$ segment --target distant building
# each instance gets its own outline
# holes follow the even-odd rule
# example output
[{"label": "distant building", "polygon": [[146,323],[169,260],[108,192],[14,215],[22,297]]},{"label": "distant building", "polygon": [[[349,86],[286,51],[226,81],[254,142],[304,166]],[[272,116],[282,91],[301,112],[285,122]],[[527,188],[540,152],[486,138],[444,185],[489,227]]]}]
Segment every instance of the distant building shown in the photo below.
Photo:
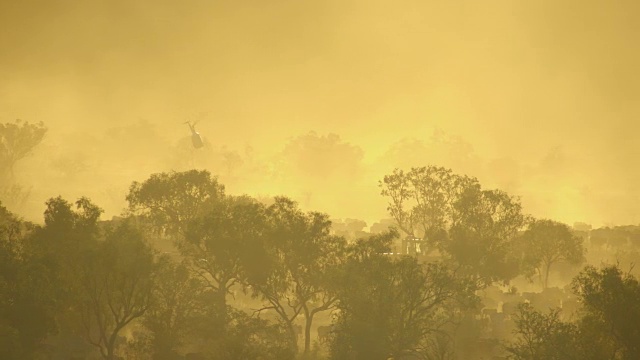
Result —
[{"label": "distant building", "polygon": [[406,236],[402,241],[402,245],[401,250],[402,254],[411,255],[423,255],[427,253],[427,246],[426,241],[421,238],[410,236]]}]

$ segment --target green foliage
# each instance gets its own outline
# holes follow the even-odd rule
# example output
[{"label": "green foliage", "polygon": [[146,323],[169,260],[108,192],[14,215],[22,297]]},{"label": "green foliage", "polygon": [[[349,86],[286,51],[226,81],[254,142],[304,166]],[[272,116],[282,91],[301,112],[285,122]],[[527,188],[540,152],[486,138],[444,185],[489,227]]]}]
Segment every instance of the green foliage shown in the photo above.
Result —
[{"label": "green foliage", "polygon": [[206,296],[209,291],[201,279],[192,276],[188,266],[184,263],[174,263],[167,257],[160,257],[155,275],[155,285],[150,303],[142,322],[150,333],[150,342],[148,352],[156,358],[161,359],[177,351],[191,337],[196,336],[198,327],[197,322],[199,318],[205,317],[213,312],[210,308],[209,298]]},{"label": "green foliage", "polygon": [[209,210],[190,223],[186,232],[185,241],[180,244],[180,249],[183,255],[190,259],[195,268],[207,274],[209,283],[214,289],[227,288],[239,281],[243,276],[252,278],[264,274],[266,264],[262,255],[264,250],[260,241],[265,227],[265,209],[263,205],[248,197],[235,197],[227,196],[214,205]]},{"label": "green foliage", "polygon": [[432,246],[437,246],[440,242],[446,240],[441,237],[448,231],[453,222],[453,206],[465,189],[478,183],[477,179],[455,174],[449,169],[433,166],[412,168],[408,173],[396,168],[391,175],[386,175],[379,185],[382,189],[381,194],[390,200],[388,210],[390,214],[396,221],[401,230],[412,236],[418,236],[426,238]]},{"label": "green foliage", "polygon": [[413,257],[403,257],[397,260],[382,254],[387,250],[394,232],[363,239],[349,248],[349,259],[345,265],[340,282],[339,306],[340,311],[331,340],[331,357],[335,359],[386,359],[390,356],[398,357],[423,354],[428,350],[432,336],[441,331],[445,325],[456,317],[460,309],[475,306],[477,299],[473,293],[475,289],[474,284],[460,278],[443,264],[421,264]]},{"label": "green foliage", "polygon": [[550,220],[537,220],[531,223],[520,239],[525,273],[531,274],[533,269],[536,269],[542,281],[543,288],[547,288],[550,268],[555,264],[561,262],[567,262],[571,264],[577,265],[583,262],[585,258],[585,251],[582,238],[573,234],[568,226],[564,224]]},{"label": "green foliage", "polygon": [[79,199],[75,204],[75,212],[72,204],[60,197],[49,199],[46,203],[46,209],[44,213],[44,226],[38,226],[25,241],[25,253],[29,254],[32,263],[36,263],[43,267],[41,277],[49,277],[48,282],[55,288],[50,295],[55,301],[60,312],[65,312],[71,305],[76,297],[76,292],[79,288],[78,275],[82,267],[84,256],[96,246],[99,239],[100,233],[98,222],[102,210],[85,198]]},{"label": "green foliage", "polygon": [[237,197],[227,196],[220,199],[198,217],[191,221],[186,227],[184,241],[179,243],[179,249],[181,253],[187,260],[190,266],[214,293],[216,305],[219,313],[223,315],[221,328],[224,329],[225,318],[227,310],[226,298],[232,286],[236,284],[244,284],[264,278],[269,271],[269,258],[264,255],[266,251],[262,237],[265,226],[265,210],[264,205],[248,197]]},{"label": "green foliage", "polygon": [[54,316],[56,310],[54,294],[54,286],[44,263],[24,251],[24,224],[13,215],[0,205],[0,359],[28,359],[35,355],[41,348],[41,344],[47,335],[54,333],[56,329]]},{"label": "green foliage", "polygon": [[186,230],[187,224],[201,214],[213,204],[224,196],[224,186],[218,183],[217,179],[212,177],[208,171],[189,170],[191,171],[152,174],[150,178],[141,183],[133,182],[126,197],[129,204],[129,210],[134,213],[146,216],[156,228],[174,236],[183,235]]},{"label": "green foliage", "polygon": [[528,222],[528,217],[523,214],[519,200],[499,190],[483,190],[476,179],[455,174],[451,170],[440,167],[430,166],[429,167],[413,168],[408,172],[397,169],[381,181],[382,195],[389,198],[388,211],[395,220],[401,230],[410,235],[422,237],[431,250],[435,249],[460,266],[480,283],[485,285],[498,280],[506,282],[518,274],[518,262],[514,252],[514,239],[519,231]]},{"label": "green foliage", "polygon": [[549,359],[566,360],[573,360],[632,359],[632,357],[621,357],[617,347],[612,338],[605,333],[606,326],[590,317],[581,318],[576,322],[564,322],[560,321],[561,309],[552,309],[546,314],[536,311],[530,304],[523,303],[518,306],[517,314],[514,315],[516,326],[514,334],[517,338],[505,347],[510,354],[510,358],[516,360],[545,360]]},{"label": "green foliage", "polygon": [[278,323],[272,324],[263,319],[252,317],[241,311],[232,311],[230,315],[231,319],[225,336],[212,351],[213,359],[226,360],[244,359],[251,360],[293,360],[295,357],[295,353],[292,349],[288,340],[288,326]]},{"label": "green foliage", "polygon": [[488,285],[495,281],[508,281],[519,274],[518,261],[515,250],[515,239],[518,231],[526,224],[527,218],[522,212],[522,207],[518,200],[502,191],[496,190],[482,190],[478,184],[466,188],[454,204],[454,211],[453,224],[450,231],[450,240],[442,246],[446,253],[450,255],[452,259],[470,274],[476,277],[481,284]]},{"label": "green foliage", "polygon": [[99,243],[92,249],[83,254],[81,267],[78,275],[79,285],[74,304],[75,309],[80,315],[84,330],[83,334],[87,341],[98,348],[105,359],[110,360],[114,357],[115,342],[120,331],[132,321],[144,315],[149,306],[155,283],[155,271],[156,267],[152,250],[145,241],[143,234],[130,223],[125,221],[107,234],[104,241]]},{"label": "green foliage", "polygon": [[[474,292],[493,281],[510,279],[517,273],[519,259],[534,267],[561,261],[578,262],[583,259],[581,240],[572,236],[567,226],[544,219],[534,222],[519,239],[516,235],[527,221],[518,200],[499,190],[483,190],[475,179],[454,175],[450,170],[432,167],[413,169],[408,175],[398,170],[385,179],[383,193],[391,198],[390,210],[401,227],[426,237],[442,256],[440,261],[426,263],[415,257],[389,255],[393,240],[400,235],[395,229],[348,243],[343,237],[332,235],[330,218],[324,213],[302,211],[294,201],[279,196],[268,206],[248,196],[225,196],[223,186],[206,171],[156,174],[143,183],[133,183],[128,198],[130,209],[148,222],[134,216],[111,222],[99,222],[103,210],[84,197],[72,204],[60,197],[47,200],[43,226],[30,226],[0,206],[0,359],[27,359],[45,356],[45,339],[56,332],[81,334],[106,359],[116,359],[116,353],[134,359],[176,359],[189,352],[210,359],[294,359],[298,351],[295,325],[304,319],[305,358],[312,358],[327,350],[333,359],[452,358],[454,349],[465,349],[464,357],[495,348],[497,340],[479,340],[486,330],[474,316],[480,302]],[[523,304],[515,318],[517,339],[507,347],[513,359],[635,359],[639,357],[640,286],[635,278],[613,266],[599,270],[588,266],[572,283],[583,305],[582,317],[571,323],[560,321],[559,309],[544,315]],[[311,351],[311,330],[316,314],[337,309],[326,349]],[[181,260],[172,260],[167,254],[158,257],[148,241],[149,224],[174,238]],[[250,314],[228,305],[226,296],[241,285],[263,308]],[[125,331],[135,337],[126,344],[120,339]],[[503,309],[507,320],[512,314],[505,302]],[[352,222],[354,233],[363,226],[361,222]],[[506,332],[492,328],[493,335]],[[453,345],[462,340],[469,346]]]},{"label": "green foliage", "polygon": [[579,335],[578,329],[575,324],[565,323],[560,320],[559,314],[560,310],[556,309],[545,315],[534,310],[532,306],[526,303],[518,305],[518,312],[515,316],[515,321],[517,329],[515,333],[519,338],[512,344],[507,347],[507,351],[511,354],[510,358],[518,360],[557,360],[586,359],[579,345],[578,339]]},{"label": "green foliage", "polygon": [[574,290],[584,305],[586,321],[596,325],[607,337],[613,339],[618,348],[621,359],[640,359],[640,300],[640,284],[635,277],[627,273],[625,274],[618,266],[608,266],[599,270],[591,266],[587,266],[574,280],[572,284]]},{"label": "green foliage", "polygon": [[8,247],[7,251],[8,250],[13,252],[18,250],[16,248],[19,244],[20,237],[22,225],[18,218],[4,207],[0,201],[0,238],[2,241],[2,245]]},{"label": "green foliage", "polygon": [[300,210],[295,202],[283,197],[278,197],[273,204],[266,209],[267,228],[265,230],[264,244],[269,265],[263,278],[252,277],[247,279],[253,290],[253,295],[262,299],[268,304],[266,308],[274,310],[283,322],[288,326],[292,343],[296,344],[293,322],[301,313],[305,319],[305,352],[310,351],[310,327],[316,313],[334,308],[338,299],[332,283],[337,271],[344,259],[344,250],[346,243],[343,238],[330,235],[331,224],[327,215],[315,212],[306,213]]},{"label": "green foliage", "polygon": [[560,321],[560,309],[554,309],[547,315],[534,310],[530,304],[521,304],[515,317],[517,339],[507,347],[512,359],[520,360],[547,359],[587,359],[598,360],[602,359],[623,360],[638,359],[640,339],[640,307],[637,302],[640,297],[640,286],[636,278],[623,272],[616,266],[610,266],[598,269],[588,265],[573,281],[572,286],[574,291],[580,298],[582,304],[581,317],[573,323]]},{"label": "green foliage", "polygon": [[58,196],[49,200],[44,215],[44,226],[37,227],[27,242],[26,252],[32,256],[34,264],[43,264],[36,279],[47,280],[55,286],[55,291],[43,292],[55,301],[59,324],[83,335],[86,340],[100,350],[105,359],[113,359],[115,343],[122,328],[135,319],[143,315],[147,308],[153,286],[153,275],[155,268],[152,251],[141,232],[129,221],[125,221],[103,233],[98,223],[102,210],[85,198],[78,199],[73,210],[72,204]]},{"label": "green foliage", "polygon": [[226,296],[229,288],[239,280],[240,272],[239,257],[248,247],[245,243],[235,241],[244,233],[251,232],[256,226],[248,224],[257,218],[249,219],[251,202],[241,198],[224,197],[224,187],[207,171],[190,170],[190,171],[154,174],[142,183],[135,182],[131,185],[127,199],[130,211],[147,219],[155,230],[170,235],[189,264],[216,294],[216,303],[221,314],[226,312]]},{"label": "green foliage", "polygon": [[348,240],[352,241],[365,236],[368,234],[364,229],[367,225],[365,221],[361,220],[353,219],[345,219],[344,222],[340,220],[332,220],[332,231],[335,235],[343,237]]},{"label": "green foliage", "polygon": [[75,202],[77,212],[73,212],[71,204],[61,197],[57,197],[46,201],[47,208],[44,213],[44,220],[47,231],[54,232],[76,232],[88,237],[98,235],[98,222],[99,218],[104,211],[95,205],[88,199],[83,197]]}]

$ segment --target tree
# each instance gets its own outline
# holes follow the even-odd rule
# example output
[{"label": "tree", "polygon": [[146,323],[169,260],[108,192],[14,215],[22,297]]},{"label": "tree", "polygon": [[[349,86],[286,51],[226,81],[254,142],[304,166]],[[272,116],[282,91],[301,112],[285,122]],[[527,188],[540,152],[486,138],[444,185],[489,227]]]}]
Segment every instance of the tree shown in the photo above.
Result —
[{"label": "tree", "polygon": [[364,229],[368,226],[365,221],[356,219],[345,219],[344,221],[337,219],[332,221],[332,233],[338,236],[342,236],[349,241],[355,240],[368,234]]},{"label": "tree", "polygon": [[284,197],[277,197],[274,203],[266,209],[267,225],[265,243],[270,263],[265,277],[249,279],[254,295],[266,301],[268,305],[262,310],[271,309],[275,311],[284,323],[288,326],[293,345],[297,343],[293,323],[301,313],[304,318],[305,354],[310,351],[310,332],[314,316],[320,312],[332,309],[337,305],[338,297],[331,285],[337,270],[344,259],[344,248],[346,244],[343,238],[330,235],[331,224],[327,215],[315,212],[304,213],[298,208],[296,203]]},{"label": "tree", "polygon": [[20,243],[22,232],[22,222],[12,213],[3,206],[1,201],[0,204],[0,238],[1,244],[5,247],[7,251],[16,254],[19,250]]},{"label": "tree", "polygon": [[26,225],[0,204],[0,359],[22,359],[34,357],[41,348],[42,342],[47,336],[54,333],[56,329],[55,318],[56,300],[53,294],[55,285],[44,263],[31,256],[24,249],[25,234]]},{"label": "tree", "polygon": [[500,190],[483,190],[476,179],[455,174],[451,170],[440,167],[430,166],[429,167],[413,168],[408,172],[397,169],[381,181],[382,195],[389,198],[389,212],[403,232],[411,236],[420,236],[431,250],[438,249],[441,254],[461,266],[483,283],[499,280],[507,281],[517,274],[516,262],[513,258],[513,241],[517,233],[528,222],[528,217],[523,214],[519,200]]},{"label": "tree", "polygon": [[495,281],[507,281],[518,275],[519,271],[518,260],[516,250],[516,242],[518,231],[524,227],[529,218],[522,213],[522,207],[519,200],[500,190],[482,190],[479,184],[474,184],[463,191],[453,205],[452,225],[449,234],[449,240],[441,246],[445,253],[459,266],[478,281],[480,285],[488,285]]},{"label": "tree", "polygon": [[[10,332],[11,336],[21,348],[19,358],[28,358],[29,354],[37,350],[45,336],[50,335],[57,331],[66,330],[68,326],[74,326],[68,321],[68,315],[76,313],[75,307],[80,289],[78,278],[84,268],[85,255],[98,244],[99,230],[98,219],[102,210],[85,198],[79,199],[76,203],[77,211],[72,210],[72,204],[60,197],[47,200],[44,220],[45,224],[31,229],[15,219],[11,220],[10,232],[0,231],[0,233],[7,234],[11,242],[11,257],[5,261],[1,261],[2,265],[8,267],[0,272],[7,276],[9,286],[4,293],[8,296],[7,316],[1,317],[16,325]],[[10,355],[3,354],[3,358],[10,358]]]},{"label": "tree", "polygon": [[83,262],[77,277],[79,285],[75,307],[81,317],[81,322],[84,328],[84,338],[98,349],[105,360],[114,360],[116,339],[123,328],[134,320],[143,316],[149,307],[154,286],[155,264],[152,250],[145,241],[143,234],[130,223],[125,221],[107,234],[105,240],[84,254]]},{"label": "tree", "polygon": [[627,273],[623,273],[618,266],[609,266],[599,269],[588,266],[572,281],[572,289],[578,295],[583,306],[581,313],[582,317],[574,322],[560,322],[559,309],[553,309],[546,315],[534,310],[532,306],[527,304],[520,305],[516,321],[518,339],[507,347],[513,359],[520,360],[545,359],[602,359],[623,360],[638,359],[640,354],[640,329],[637,325],[640,321],[640,307],[637,300],[640,296],[640,285],[635,277]]},{"label": "tree", "polygon": [[81,198],[75,202],[76,211],[71,204],[60,196],[47,200],[44,215],[44,226],[37,226],[26,241],[26,252],[30,254],[32,260],[45,264],[48,268],[47,274],[54,278],[53,283],[57,285],[55,296],[62,312],[66,312],[77,295],[78,285],[76,279],[82,268],[84,254],[96,247],[100,237],[101,231],[98,222],[103,210],[86,198]]},{"label": "tree", "polygon": [[519,360],[541,360],[545,359],[570,360],[578,360],[627,359],[620,356],[620,347],[615,343],[614,339],[607,334],[607,326],[588,316],[584,317],[573,322],[564,322],[560,320],[562,310],[558,308],[551,309],[545,314],[535,310],[531,304],[522,303],[518,306],[517,313],[513,316],[516,327],[514,334],[516,338],[505,347],[510,354],[510,359]]},{"label": "tree", "polygon": [[389,198],[388,211],[395,220],[399,228],[408,235],[423,237],[433,249],[446,240],[445,234],[452,226],[453,205],[466,188],[478,183],[476,179],[454,174],[451,170],[441,167],[430,166],[411,169],[408,173],[396,168],[391,175],[386,175],[379,185],[382,189],[381,194]]},{"label": "tree", "polygon": [[16,120],[15,123],[10,123],[0,124],[0,196],[7,206],[15,207],[24,205],[30,194],[30,190],[15,182],[14,173],[15,164],[22,159],[29,155],[34,148],[41,142],[47,130],[42,123],[34,124],[20,120]]},{"label": "tree", "polygon": [[391,240],[397,235],[393,232],[373,236],[358,241],[349,248],[349,259],[345,265],[340,279],[339,312],[330,344],[332,359],[385,359],[389,357],[400,358],[411,356],[424,357],[429,349],[435,336],[445,333],[444,326],[455,319],[461,309],[475,306],[478,300],[474,294],[474,284],[458,276],[442,263],[420,264],[415,257],[405,256],[395,260],[384,253],[389,252]]},{"label": "tree", "polygon": [[208,171],[188,170],[190,171],[152,174],[150,178],[141,183],[133,182],[126,197],[129,204],[129,210],[135,214],[142,215],[149,219],[155,228],[169,235],[180,238],[184,237],[187,225],[198,216],[210,208],[213,204],[224,196],[224,187]]},{"label": "tree", "polygon": [[287,328],[281,324],[277,324],[270,323],[266,320],[251,316],[243,311],[233,310],[230,314],[230,321],[229,328],[223,340],[220,345],[216,347],[213,353],[215,359],[226,360],[246,359],[249,360],[291,360],[295,359],[295,353],[291,348],[287,338]]},{"label": "tree", "polygon": [[518,312],[514,319],[516,326],[515,334],[518,338],[506,347],[507,351],[511,354],[510,358],[517,360],[556,360],[587,359],[579,344],[579,330],[575,324],[562,322],[559,315],[560,309],[554,309],[545,315],[534,310],[532,306],[527,303],[523,303],[518,306]]},{"label": "tree", "polygon": [[[36,226],[24,236],[20,257],[24,267],[17,266],[13,269],[23,269],[24,288],[36,301],[24,299],[15,301],[22,309],[14,309],[11,316],[19,317],[18,323],[28,329],[29,334],[39,333],[45,325],[49,330],[42,332],[49,334],[55,331],[61,333],[78,329],[73,318],[76,312],[73,308],[78,297],[79,285],[77,280],[82,268],[85,253],[98,244],[99,232],[98,219],[102,210],[85,198],[79,199],[75,204],[76,210],[74,211],[72,204],[59,197],[47,200],[44,215],[44,225]],[[39,303],[46,306],[36,310],[32,306]],[[21,281],[14,281],[15,285]]]},{"label": "tree", "polygon": [[573,234],[569,226],[555,221],[542,219],[532,222],[524,233],[520,241],[522,241],[522,249],[526,266],[536,269],[540,277],[544,289],[548,288],[548,283],[549,273],[552,265],[562,262],[566,262],[577,265],[584,261],[585,251],[582,238]]},{"label": "tree", "polygon": [[122,328],[143,314],[147,307],[153,285],[153,273],[155,269],[152,250],[146,243],[143,235],[131,222],[126,220],[117,225],[101,226],[98,221],[103,210],[84,197],[75,202],[76,210],[64,198],[58,197],[47,201],[44,216],[44,225],[36,228],[27,243],[27,252],[46,267],[41,273],[51,277],[51,282],[57,286],[53,297],[57,304],[57,326],[68,327],[81,334],[87,342],[95,346],[104,358],[110,360],[114,358],[116,340]]},{"label": "tree", "polygon": [[207,286],[215,292],[217,305],[221,313],[226,313],[226,297],[231,287],[244,281],[248,277],[252,278],[261,276],[269,271],[262,255],[265,251],[262,247],[261,238],[265,225],[265,212],[264,205],[246,196],[238,197],[227,196],[219,201],[199,217],[190,222],[185,233],[185,239],[179,246],[180,252],[189,259],[190,264]]},{"label": "tree", "polygon": [[15,164],[20,160],[27,156],[42,140],[47,130],[42,122],[34,124],[20,120],[16,120],[15,123],[10,123],[0,124],[0,174],[6,174],[12,179]]},{"label": "tree", "polygon": [[629,359],[636,359],[640,358],[640,303],[640,284],[636,278],[629,273],[625,273],[617,266],[608,266],[599,270],[591,266],[587,266],[573,281],[572,286],[574,291],[580,298],[586,312],[584,320],[596,325],[597,329],[614,342],[615,346],[612,358]]},{"label": "tree", "polygon": [[143,318],[142,322],[151,333],[149,353],[156,359],[173,359],[179,347],[185,344],[190,336],[197,336],[196,325],[200,319],[207,317],[210,312],[207,294],[212,291],[207,288],[202,280],[192,275],[187,264],[172,262],[168,257],[164,256],[158,260],[158,267],[156,273],[156,281],[150,305]]}]

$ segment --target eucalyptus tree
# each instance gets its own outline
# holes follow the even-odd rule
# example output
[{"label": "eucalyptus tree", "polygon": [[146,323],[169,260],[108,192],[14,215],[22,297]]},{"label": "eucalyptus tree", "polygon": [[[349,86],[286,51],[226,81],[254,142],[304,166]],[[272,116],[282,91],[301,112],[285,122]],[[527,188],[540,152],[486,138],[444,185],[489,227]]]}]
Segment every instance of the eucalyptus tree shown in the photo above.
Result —
[{"label": "eucalyptus tree", "polygon": [[177,242],[183,239],[189,223],[208,211],[220,200],[224,197],[224,186],[206,170],[190,170],[182,172],[169,172],[153,174],[146,180],[142,182],[133,182],[126,197],[129,204],[129,211],[134,214],[142,216],[150,222],[155,229],[174,238]]},{"label": "eucalyptus tree", "polygon": [[304,318],[304,352],[308,353],[310,349],[310,332],[314,317],[319,312],[335,309],[339,299],[334,282],[341,266],[345,260],[346,241],[342,238],[330,234],[331,224],[328,215],[316,212],[302,212],[294,201],[283,197],[277,197],[272,205],[266,208],[267,225],[264,238],[265,259],[269,262],[265,268],[264,276],[247,278],[254,295],[264,300],[267,305],[261,310],[272,309],[288,327],[293,344],[297,344],[293,324],[300,315]]},{"label": "eucalyptus tree", "polygon": [[477,281],[479,286],[487,286],[496,281],[507,282],[519,274],[521,270],[518,249],[518,235],[530,220],[530,217],[524,214],[519,200],[503,191],[482,189],[478,183],[464,190],[454,205],[452,226],[449,232],[449,241],[443,244],[442,248],[446,256]]},{"label": "eucalyptus tree", "polygon": [[48,336],[54,334],[56,330],[56,319],[57,303],[55,278],[51,274],[47,262],[38,257],[32,255],[26,245],[30,226],[6,209],[0,204],[0,359],[23,359],[37,357],[38,352],[42,349],[43,340]]},{"label": "eucalyptus tree", "polygon": [[592,266],[587,266],[572,282],[573,291],[578,295],[584,308],[584,315],[583,322],[594,325],[600,335],[610,340],[613,344],[614,354],[623,360],[640,358],[640,302],[640,283],[636,277],[622,270],[618,265],[613,266],[607,266],[597,269]]},{"label": "eucalyptus tree", "polygon": [[122,329],[133,321],[142,317],[150,306],[155,286],[157,266],[152,249],[144,239],[144,235],[129,222],[124,222],[108,233],[103,241],[99,242],[96,247],[86,252],[81,260],[82,264],[77,275],[78,281],[78,289],[74,303],[74,309],[79,313],[85,339],[91,344],[98,348],[104,359],[109,360],[115,359],[115,349],[116,341]]},{"label": "eucalyptus tree", "polygon": [[573,234],[568,225],[551,220],[543,219],[532,222],[522,236],[522,247],[524,262],[529,268],[536,270],[539,275],[543,288],[547,288],[550,270],[553,265],[563,262],[578,265],[582,263],[585,259],[585,250],[582,238]]},{"label": "eucalyptus tree", "polygon": [[42,122],[36,123],[25,122],[21,120],[17,120],[13,123],[8,123],[0,124],[0,174],[5,174],[10,177],[13,177],[15,164],[20,160],[29,155],[33,150],[43,139],[47,131],[47,129]]},{"label": "eucalyptus tree", "polygon": [[389,252],[391,241],[397,234],[392,231],[360,240],[349,246],[347,260],[339,278],[339,311],[330,340],[331,357],[337,359],[365,358],[370,359],[405,358],[425,358],[432,347],[434,337],[447,335],[446,325],[457,320],[464,309],[476,307],[478,299],[474,294],[476,284],[465,277],[457,274],[444,263],[420,263],[415,257],[407,256],[397,258],[384,254]]},{"label": "eucalyptus tree", "polygon": [[103,227],[99,221],[102,210],[85,197],[72,204],[61,197],[47,200],[44,216],[44,225],[36,227],[24,245],[33,263],[44,264],[40,276],[48,280],[55,288],[50,294],[56,305],[56,318],[58,327],[71,328],[97,349],[106,360],[114,359],[116,341],[123,328],[143,315],[148,307],[154,285],[154,278],[156,267],[153,252],[143,232],[129,220]]},{"label": "eucalyptus tree", "polygon": [[260,276],[268,271],[262,239],[265,226],[265,206],[248,196],[227,196],[216,203],[199,217],[190,222],[185,232],[184,241],[180,243],[179,249],[199,277],[216,295],[216,303],[222,312],[226,313],[226,299],[231,288],[235,285],[241,285],[246,283],[246,278],[254,278]]},{"label": "eucalyptus tree", "polygon": [[459,265],[480,282],[486,284],[496,280],[506,281],[518,274],[519,269],[514,247],[517,234],[529,222],[529,217],[523,214],[519,199],[499,190],[483,190],[477,179],[455,173],[451,170],[441,167],[429,166],[409,169],[408,173],[397,168],[380,182],[381,194],[389,200],[388,210],[399,229],[407,235],[421,238],[431,251],[437,249],[442,257]]},{"label": "eucalyptus tree", "polygon": [[382,189],[381,194],[389,199],[388,208],[389,213],[394,219],[399,229],[407,235],[424,238],[432,249],[437,248],[442,242],[446,241],[446,235],[453,223],[454,204],[468,187],[478,184],[477,179],[455,174],[452,170],[435,166],[415,167],[406,172],[400,169],[396,169],[390,174],[385,176],[378,184]]}]

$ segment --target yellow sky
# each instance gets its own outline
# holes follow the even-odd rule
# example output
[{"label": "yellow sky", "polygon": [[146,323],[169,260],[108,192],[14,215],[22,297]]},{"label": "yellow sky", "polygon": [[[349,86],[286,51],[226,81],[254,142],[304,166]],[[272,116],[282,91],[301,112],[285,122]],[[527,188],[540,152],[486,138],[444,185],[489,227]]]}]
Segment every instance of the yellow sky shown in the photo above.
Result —
[{"label": "yellow sky", "polygon": [[[500,186],[522,198],[526,210],[537,216],[595,223],[639,223],[640,217],[637,124],[640,119],[640,3],[632,0],[592,1],[565,0],[511,1],[384,1],[380,0],[288,1],[174,1],[162,0],[60,1],[0,1],[0,121],[24,120],[45,122],[50,130],[43,145],[21,165],[22,183],[33,187],[29,212],[41,213],[43,199],[60,193],[70,197],[89,195],[113,214],[119,211],[128,182],[145,179],[151,172],[200,166],[219,174],[233,192],[290,194],[305,204],[340,217],[362,218],[370,222],[385,216],[385,202],[378,194],[377,181],[394,166],[438,164],[477,176],[488,187]],[[210,141],[209,153],[192,154],[180,145],[188,134],[185,119],[199,119],[198,130]],[[299,138],[313,143],[312,131],[333,150],[287,146]],[[323,170],[333,173],[323,180]],[[327,140],[332,132],[340,139]],[[307,167],[310,159],[319,167]]]}]

